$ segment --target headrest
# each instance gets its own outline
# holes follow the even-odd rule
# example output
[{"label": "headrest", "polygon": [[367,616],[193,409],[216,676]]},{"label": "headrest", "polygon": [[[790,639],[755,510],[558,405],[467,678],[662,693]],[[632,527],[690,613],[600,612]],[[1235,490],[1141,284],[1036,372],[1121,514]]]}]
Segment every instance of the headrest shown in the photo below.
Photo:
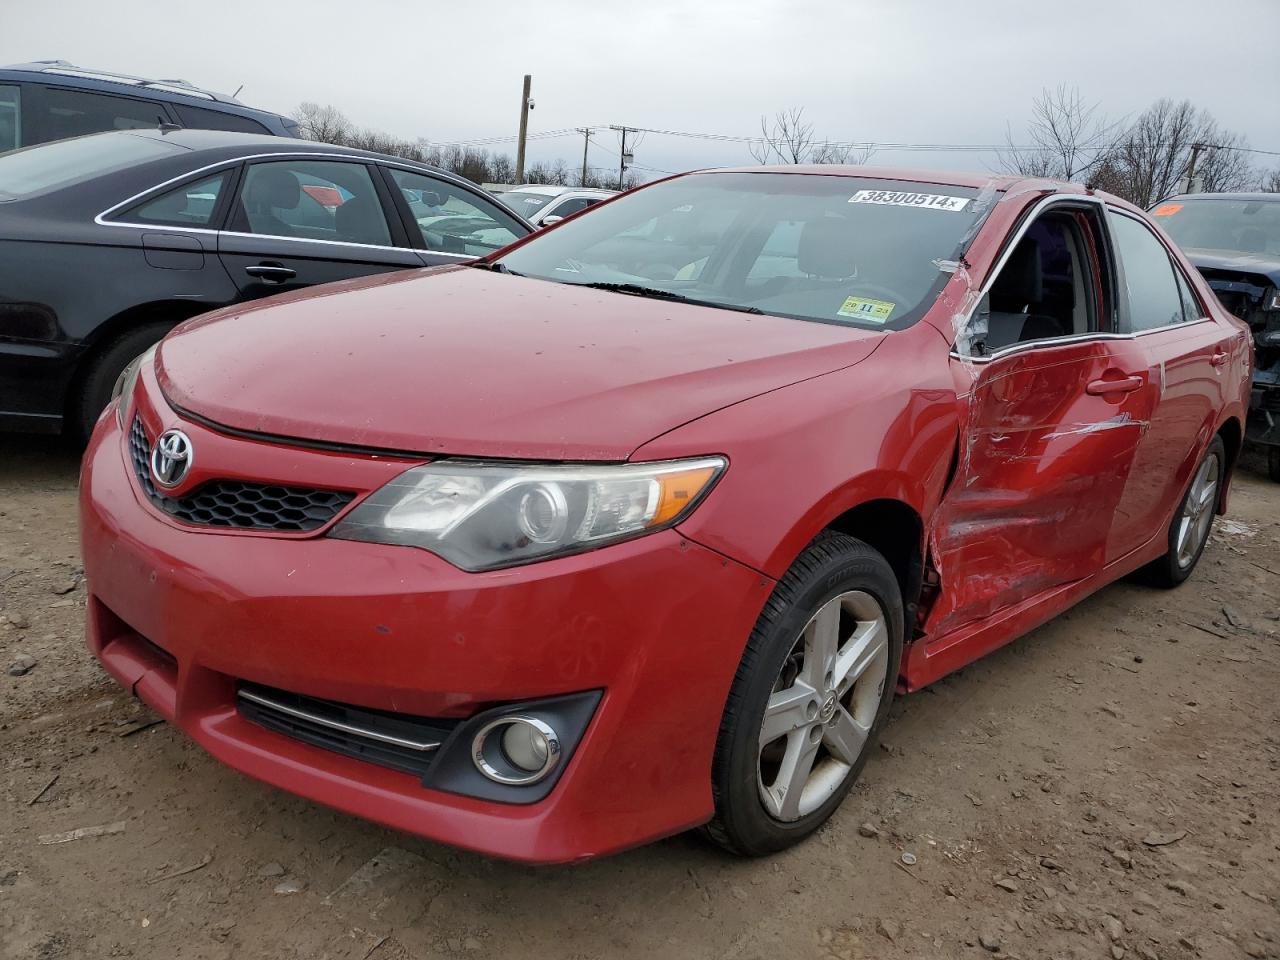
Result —
[{"label": "headrest", "polygon": [[824,218],[806,223],[801,232],[798,247],[798,268],[803,274],[831,279],[841,279],[854,276],[857,272],[853,234],[853,222],[842,218]]},{"label": "headrest", "polygon": [[1023,237],[1002,269],[991,289],[992,309],[1017,313],[1030,304],[1039,303],[1043,298],[1043,276],[1039,242],[1032,237]]},{"label": "headrest", "polygon": [[353,198],[338,206],[335,212],[334,226],[337,233],[342,239],[354,242],[374,244],[388,244],[389,239],[380,206],[372,197],[365,196]]},{"label": "headrest", "polygon": [[276,167],[264,167],[255,171],[251,182],[249,202],[252,204],[287,210],[296,208],[300,199],[301,190],[298,179],[287,170]]}]

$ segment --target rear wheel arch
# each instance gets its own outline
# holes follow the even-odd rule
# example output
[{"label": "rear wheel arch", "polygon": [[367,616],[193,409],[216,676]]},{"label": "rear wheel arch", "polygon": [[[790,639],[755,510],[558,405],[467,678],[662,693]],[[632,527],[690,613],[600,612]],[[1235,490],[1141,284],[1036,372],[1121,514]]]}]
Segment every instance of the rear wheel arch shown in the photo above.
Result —
[{"label": "rear wheel arch", "polygon": [[1225,460],[1223,475],[1227,481],[1222,484],[1216,512],[1223,513],[1228,485],[1243,448],[1244,431],[1240,420],[1234,416],[1229,416],[1217,430],[1216,435],[1222,439],[1225,450]]},{"label": "rear wheel arch", "polygon": [[64,422],[68,431],[79,430],[87,434],[87,428],[92,426],[93,417],[85,424],[84,394],[101,362],[121,340],[140,330],[154,328],[160,335],[180,323],[210,309],[206,304],[182,300],[164,300],[137,305],[117,313],[98,326],[84,344],[68,387],[64,404]]}]

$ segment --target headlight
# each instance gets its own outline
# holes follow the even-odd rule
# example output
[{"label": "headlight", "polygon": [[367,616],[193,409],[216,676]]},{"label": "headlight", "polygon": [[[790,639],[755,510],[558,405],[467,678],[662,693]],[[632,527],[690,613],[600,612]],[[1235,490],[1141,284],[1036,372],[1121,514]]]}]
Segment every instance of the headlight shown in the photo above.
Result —
[{"label": "headlight", "polygon": [[111,396],[113,400],[119,398],[116,414],[118,423],[124,430],[126,408],[134,390],[140,372],[144,364],[148,365],[153,362],[159,344],[155,344],[128,364],[121,373],[114,384]]},{"label": "headlight", "polygon": [[337,538],[414,546],[426,549],[467,571],[488,570],[581,551],[669,527],[686,517],[708,491],[727,464],[722,456],[688,460],[601,466],[576,465],[548,466],[442,460],[408,470],[368,497],[334,528],[330,535]]}]

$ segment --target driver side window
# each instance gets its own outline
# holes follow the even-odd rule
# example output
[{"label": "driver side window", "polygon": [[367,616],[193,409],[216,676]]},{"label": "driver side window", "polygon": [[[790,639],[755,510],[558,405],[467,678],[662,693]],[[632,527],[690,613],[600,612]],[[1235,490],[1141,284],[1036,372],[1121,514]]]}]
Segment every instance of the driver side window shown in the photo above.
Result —
[{"label": "driver side window", "polygon": [[971,317],[964,341],[957,346],[972,356],[985,356],[1015,345],[1080,335],[1099,330],[1094,249],[1086,217],[1063,210],[1051,210],[1035,221],[1020,238]]}]

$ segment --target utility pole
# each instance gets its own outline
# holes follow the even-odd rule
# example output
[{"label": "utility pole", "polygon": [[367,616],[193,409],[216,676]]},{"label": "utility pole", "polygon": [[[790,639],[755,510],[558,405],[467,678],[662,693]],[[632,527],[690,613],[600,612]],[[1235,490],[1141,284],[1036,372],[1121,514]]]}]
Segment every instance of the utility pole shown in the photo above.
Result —
[{"label": "utility pole", "polygon": [[1208,146],[1206,144],[1197,142],[1191,145],[1191,151],[1187,171],[1187,176],[1186,193],[1194,193],[1194,179],[1197,162],[1200,152]]},{"label": "utility pole", "polygon": [[581,180],[580,185],[584,187],[587,185],[588,175],[588,150],[593,130],[589,128],[578,128],[576,129],[584,135],[584,147]]},{"label": "utility pole", "polygon": [[638,132],[635,128],[631,128],[624,126],[610,125],[610,129],[620,131],[621,135],[620,162],[618,184],[618,191],[624,190],[624,184],[625,172],[629,164],[634,159],[627,151],[627,134]]},{"label": "utility pole", "polygon": [[524,176],[528,115],[531,105],[531,75],[524,75],[522,92],[515,180],[517,185],[524,184]]}]

